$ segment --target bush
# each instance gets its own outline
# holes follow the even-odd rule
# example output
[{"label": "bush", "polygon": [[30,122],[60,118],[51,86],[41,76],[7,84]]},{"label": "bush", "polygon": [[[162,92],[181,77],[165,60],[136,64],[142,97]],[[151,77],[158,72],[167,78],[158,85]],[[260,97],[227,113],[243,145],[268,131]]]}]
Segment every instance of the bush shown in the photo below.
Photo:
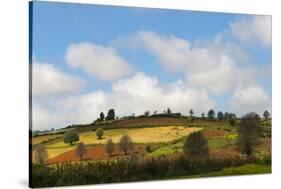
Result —
[{"label": "bush", "polygon": [[152,151],[151,146],[150,145],[146,145],[146,152],[151,153]]}]

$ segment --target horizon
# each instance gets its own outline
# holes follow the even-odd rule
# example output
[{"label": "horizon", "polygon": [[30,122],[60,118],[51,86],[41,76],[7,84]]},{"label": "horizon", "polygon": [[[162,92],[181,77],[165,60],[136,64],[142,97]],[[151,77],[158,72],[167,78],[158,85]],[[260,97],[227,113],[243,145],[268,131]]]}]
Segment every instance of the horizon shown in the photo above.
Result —
[{"label": "horizon", "polygon": [[161,112],[169,108],[174,112],[179,112],[185,115],[189,115],[188,111],[192,108],[196,116],[200,117],[203,111],[206,116],[208,110],[212,109],[224,112],[233,112],[239,117],[249,112],[255,112],[261,115],[266,109],[272,114],[272,91],[271,16],[264,16],[223,13],[159,9],[83,4],[42,2],[33,2],[33,59],[32,118],[33,130],[43,130],[63,128],[68,125],[92,123],[102,111],[106,114],[109,109],[114,108],[117,116],[121,117],[134,114],[141,115],[147,110]]}]

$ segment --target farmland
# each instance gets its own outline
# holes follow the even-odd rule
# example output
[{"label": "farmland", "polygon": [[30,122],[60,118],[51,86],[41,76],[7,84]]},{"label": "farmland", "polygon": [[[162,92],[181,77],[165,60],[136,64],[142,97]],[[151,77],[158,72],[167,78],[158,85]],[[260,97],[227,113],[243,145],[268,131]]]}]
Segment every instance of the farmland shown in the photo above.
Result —
[{"label": "farmland", "polygon": [[[257,163],[249,162],[245,157],[238,149],[237,143],[238,137],[237,126],[231,126],[227,120],[214,120],[202,119],[192,120],[186,117],[176,118],[152,118],[144,117],[126,120],[120,120],[108,122],[100,122],[93,124],[81,125],[70,128],[65,128],[64,132],[48,134],[33,137],[32,141],[33,151],[40,145],[45,147],[47,154],[46,166],[49,166],[67,163],[84,164],[85,162],[92,163],[108,161],[113,162],[128,159],[134,157],[145,162],[155,159],[177,160],[183,156],[185,141],[190,134],[200,131],[206,140],[208,148],[208,158],[214,159],[218,164],[222,161],[240,162],[238,167],[227,167],[220,170],[213,171],[202,174],[188,174],[175,178],[187,178],[239,174],[271,173],[271,166]],[[264,160],[257,160],[271,155],[271,122],[267,121],[263,121],[264,125],[255,144],[253,154],[257,162]],[[125,135],[129,135],[134,145],[134,149],[127,154],[119,148],[120,139]],[[75,131],[79,136],[79,141],[73,142],[73,145],[64,142],[64,134],[69,131]],[[76,153],[76,149],[79,143],[83,143],[86,147],[87,151],[82,160]],[[115,149],[110,156],[105,149],[108,139],[112,139],[112,141],[115,145]],[[103,135],[99,138],[96,133],[99,128],[103,128]],[[245,161],[247,164],[241,163]],[[35,157],[33,161],[35,164]]]}]

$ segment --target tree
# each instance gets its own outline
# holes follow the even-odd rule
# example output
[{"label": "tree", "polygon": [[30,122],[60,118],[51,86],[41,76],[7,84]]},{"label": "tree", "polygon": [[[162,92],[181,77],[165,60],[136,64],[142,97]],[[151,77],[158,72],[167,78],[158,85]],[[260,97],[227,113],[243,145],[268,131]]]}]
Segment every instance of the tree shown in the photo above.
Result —
[{"label": "tree", "polygon": [[205,157],[207,154],[208,156],[208,143],[201,131],[197,132],[194,132],[189,135],[185,141],[183,149],[185,155],[188,156],[196,158]]},{"label": "tree", "polygon": [[270,114],[266,109],[263,114],[263,117],[267,120],[270,116]]},{"label": "tree", "polygon": [[70,143],[70,145],[73,145],[73,142],[75,142],[79,141],[79,136],[76,132],[72,131],[69,131],[65,133],[64,136],[63,141],[64,139],[64,143]]},{"label": "tree", "polygon": [[41,144],[40,146],[39,144],[35,151],[34,158],[35,156],[35,161],[40,164],[44,164],[47,159],[48,155],[46,150],[44,146]]},{"label": "tree", "polygon": [[224,119],[227,120],[229,115],[228,111],[227,113],[226,111],[224,114]]},{"label": "tree", "polygon": [[101,112],[100,115],[100,121],[104,121],[105,116],[103,112]]},{"label": "tree", "polygon": [[167,114],[171,114],[172,113],[169,107],[167,110]]},{"label": "tree", "polygon": [[157,113],[156,109],[154,112],[154,115],[158,114]]},{"label": "tree", "polygon": [[104,134],[104,132],[102,128],[98,128],[96,131],[96,136],[99,138],[97,139],[101,139]]},{"label": "tree", "polygon": [[213,109],[210,109],[208,112],[208,118],[210,119],[214,119],[215,117],[215,113]]},{"label": "tree", "polygon": [[144,115],[147,117],[149,117],[150,113],[150,111],[148,110],[146,111],[145,111]]},{"label": "tree", "polygon": [[217,115],[218,119],[221,120],[225,117],[224,116],[222,112],[220,110]]},{"label": "tree", "polygon": [[112,139],[110,139],[112,138],[108,139],[106,145],[105,144],[105,149],[106,153],[110,154],[109,155],[110,157],[115,150],[115,144],[114,144]]},{"label": "tree", "polygon": [[86,155],[87,151],[87,150],[83,142],[81,144],[80,142],[77,146],[76,150],[76,154],[79,158],[80,156],[80,161],[82,161],[84,155]]},{"label": "tree", "polygon": [[201,115],[202,119],[206,118],[205,117],[205,115],[204,111]]},{"label": "tree", "polygon": [[133,141],[132,140],[128,135],[124,135],[120,140],[119,145],[120,150],[122,150],[125,154],[126,156],[128,153],[128,151],[133,149],[134,147]]},{"label": "tree", "polygon": [[235,126],[236,124],[236,115],[234,113],[230,113],[228,116],[228,120],[231,126]]},{"label": "tree", "polygon": [[256,142],[260,128],[259,122],[256,118],[257,113],[249,113],[244,116],[243,116],[239,125],[237,129],[238,137],[238,146],[242,154],[243,153],[244,153],[249,156],[251,155],[253,151],[253,147]]},{"label": "tree", "polygon": [[115,118],[115,113],[114,109],[110,109],[108,112],[107,117],[106,115],[106,120],[114,120]]},{"label": "tree", "polygon": [[194,113],[192,109],[191,108],[189,112],[191,117],[193,117]]}]

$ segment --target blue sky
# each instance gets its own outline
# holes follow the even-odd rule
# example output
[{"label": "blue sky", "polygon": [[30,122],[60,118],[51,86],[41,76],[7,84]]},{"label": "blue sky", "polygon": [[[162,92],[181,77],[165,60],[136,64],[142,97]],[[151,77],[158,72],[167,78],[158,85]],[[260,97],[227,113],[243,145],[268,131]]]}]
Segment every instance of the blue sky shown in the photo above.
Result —
[{"label": "blue sky", "polygon": [[[92,5],[86,4],[35,2],[33,6],[33,52],[35,68],[33,78],[35,85],[34,89],[35,128],[63,127],[67,124],[92,122],[102,110],[106,112],[112,105],[120,116],[133,113],[139,114],[152,107],[160,111],[165,107],[173,107],[175,111],[188,112],[191,108],[199,115],[212,107],[217,111],[233,111],[240,116],[250,110],[260,112],[265,109],[271,109],[271,17],[248,15],[187,11]],[[90,101],[85,109],[80,108],[80,113],[72,109],[76,106],[84,106],[88,97],[103,99]],[[145,103],[151,103],[158,94],[160,100],[155,106],[150,105],[134,108]],[[135,105],[131,107],[116,102],[109,104],[112,99]],[[147,86],[138,92],[152,95],[144,96],[136,92],[142,85]],[[171,101],[171,96],[187,104]],[[63,103],[69,105],[63,109],[60,107]],[[43,121],[54,118],[54,122]]]}]

